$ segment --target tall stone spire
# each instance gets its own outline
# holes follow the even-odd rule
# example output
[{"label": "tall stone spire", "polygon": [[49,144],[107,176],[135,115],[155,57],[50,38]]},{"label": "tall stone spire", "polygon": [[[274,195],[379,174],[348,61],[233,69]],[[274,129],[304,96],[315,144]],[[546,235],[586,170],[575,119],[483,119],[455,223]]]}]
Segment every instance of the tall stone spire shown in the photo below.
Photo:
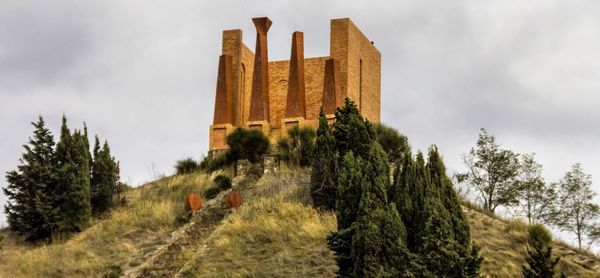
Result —
[{"label": "tall stone spire", "polygon": [[288,87],[286,108],[286,112],[285,116],[289,118],[294,117],[306,117],[305,85],[304,59],[303,38],[303,33],[297,31],[292,34],[292,44],[290,62],[289,70]]},{"label": "tall stone spire", "polygon": [[219,59],[218,73],[216,94],[215,103],[213,123],[214,125],[221,124],[233,124],[233,100],[232,79],[233,75],[232,68],[232,57],[229,55],[221,55]]},{"label": "tall stone spire", "polygon": [[268,86],[269,82],[268,67],[267,33],[272,23],[267,17],[262,17],[252,19],[257,31],[256,47],[255,54],[252,87],[250,105],[249,121],[269,121],[270,117],[269,106],[269,90]]},{"label": "tall stone spire", "polygon": [[322,99],[324,114],[334,114],[336,109],[342,105],[341,88],[340,66],[338,60],[333,58],[331,58],[326,60],[325,65],[324,78],[323,101]]}]

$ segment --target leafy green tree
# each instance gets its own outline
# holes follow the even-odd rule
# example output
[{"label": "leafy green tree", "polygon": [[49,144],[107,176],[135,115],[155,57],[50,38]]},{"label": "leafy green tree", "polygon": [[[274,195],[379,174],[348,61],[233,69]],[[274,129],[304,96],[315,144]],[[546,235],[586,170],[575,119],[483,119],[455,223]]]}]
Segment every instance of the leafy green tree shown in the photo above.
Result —
[{"label": "leafy green tree", "polygon": [[518,198],[521,192],[520,184],[517,181],[520,167],[517,154],[510,150],[501,149],[494,136],[487,133],[486,129],[481,129],[476,146],[467,154],[462,155],[463,162],[469,170],[465,173],[457,175],[459,182],[467,181],[472,188],[478,192],[484,209],[493,213],[498,206],[511,206],[518,203]]},{"label": "leafy green tree", "polygon": [[23,146],[25,150],[20,161],[20,165],[14,170],[7,173],[6,177],[8,184],[3,190],[8,199],[5,208],[8,223],[10,229],[24,236],[29,240],[45,239],[50,237],[55,224],[56,211],[50,198],[53,196],[55,186],[53,177],[54,163],[54,140],[50,131],[46,127],[41,115],[36,122],[32,123],[34,128],[33,136],[29,138],[28,144]]},{"label": "leafy green tree", "polygon": [[527,265],[523,265],[522,270],[524,277],[529,278],[553,278],[555,273],[555,268],[561,257],[552,258],[552,238],[549,232],[541,225],[534,225],[529,228],[528,235],[528,244],[526,260]]},{"label": "leafy green tree", "polygon": [[557,201],[553,207],[551,215],[549,218],[550,222],[562,230],[568,232],[572,232],[577,236],[579,249],[582,249],[582,242],[585,236],[594,230],[594,223],[600,215],[600,207],[592,201],[597,194],[592,189],[592,182],[591,175],[585,173],[582,168],[581,164],[575,163],[572,167],[558,183],[557,196]]},{"label": "leafy green tree", "polygon": [[56,166],[54,174],[56,185],[55,207],[58,208],[59,228],[59,232],[78,232],[82,230],[88,222],[91,215],[90,188],[90,173],[88,152],[85,140],[80,132],[76,130],[72,135],[68,128],[66,119],[63,115],[60,140],[56,146]]},{"label": "leafy green tree", "polygon": [[394,165],[400,161],[405,152],[405,150],[409,148],[408,143],[406,136],[402,135],[395,129],[380,123],[378,124],[374,124],[373,126],[376,136],[376,141],[381,145],[383,149],[387,154],[388,159],[390,164]]},{"label": "leafy green tree", "polygon": [[116,204],[116,196],[119,184],[119,175],[117,163],[111,155],[109,145],[105,140],[105,142],[100,150],[100,144],[97,136],[96,135],[94,150],[93,152],[94,156],[92,167],[91,181],[90,185],[91,193],[92,214],[97,215],[103,213]]},{"label": "leafy green tree", "polygon": [[311,196],[315,207],[327,210],[335,209],[336,192],[337,162],[338,156],[335,138],[333,137],[331,128],[322,109],[319,115],[319,126],[317,130],[317,135],[312,154],[311,189]]},{"label": "leafy green tree", "polygon": [[596,223],[590,225],[590,228],[587,234],[587,235],[590,245],[597,243],[600,239],[600,223]]},{"label": "leafy green tree", "polygon": [[518,180],[522,193],[519,197],[519,203],[517,209],[525,215],[530,225],[537,223],[547,218],[551,206],[554,202],[556,197],[555,192],[553,187],[547,186],[542,175],[542,165],[541,165],[535,161],[535,154],[526,154],[521,156],[521,168]]},{"label": "leafy green tree", "polygon": [[269,140],[261,131],[252,129],[248,130],[247,129],[237,128],[236,130],[227,136],[227,142],[230,147],[227,154],[228,160],[233,163],[241,159],[246,159],[253,163],[260,163],[269,149]]},{"label": "leafy green tree", "polygon": [[314,146],[315,137],[316,135],[314,129],[307,127],[294,126],[288,130],[286,138],[279,139],[277,143],[277,157],[279,161],[285,161],[291,165],[302,166],[310,166],[312,160],[311,158]]}]

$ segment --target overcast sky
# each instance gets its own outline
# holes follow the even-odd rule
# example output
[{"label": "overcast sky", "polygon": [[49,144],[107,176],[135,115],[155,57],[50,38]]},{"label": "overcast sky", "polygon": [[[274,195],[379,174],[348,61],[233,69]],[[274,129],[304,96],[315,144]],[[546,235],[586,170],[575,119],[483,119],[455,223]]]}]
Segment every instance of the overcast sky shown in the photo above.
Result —
[{"label": "overcast sky", "polygon": [[[274,22],[268,34],[270,60],[289,59],[292,32],[298,30],[305,33],[305,57],[326,56],[329,51],[329,19],[349,16],[382,53],[382,120],[407,135],[413,148],[425,150],[431,144],[438,145],[451,172],[464,170],[459,157],[473,146],[480,128],[486,128],[506,147],[521,153],[535,152],[548,181],[556,181],[576,162],[581,162],[585,171],[593,175],[594,188],[600,192],[600,10],[599,1],[323,1],[80,1],[42,1],[8,0],[0,2],[0,173],[14,169],[23,150],[21,146],[32,133],[31,121],[41,114],[57,136],[61,114],[67,114],[71,128],[81,128],[84,120],[92,133],[109,140],[113,154],[121,161],[122,179],[135,185],[151,180],[158,175],[172,173],[174,161],[189,156],[199,158],[208,150],[208,127],[212,119],[218,59],[221,47],[221,30],[243,28],[245,44],[254,49],[255,33],[251,17],[268,16]],[[0,205],[6,201],[0,195]],[[0,212],[0,224],[5,220]]]}]

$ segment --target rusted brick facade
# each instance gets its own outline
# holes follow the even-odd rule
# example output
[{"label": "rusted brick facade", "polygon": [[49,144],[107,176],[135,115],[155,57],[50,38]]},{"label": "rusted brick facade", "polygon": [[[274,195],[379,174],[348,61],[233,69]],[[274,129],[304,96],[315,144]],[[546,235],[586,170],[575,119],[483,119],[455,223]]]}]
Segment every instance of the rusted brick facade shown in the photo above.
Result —
[{"label": "rusted brick facade", "polygon": [[[381,54],[349,18],[331,20],[330,29],[330,56],[304,58],[304,33],[296,32],[292,35],[290,60],[278,61],[268,61],[267,32],[272,22],[267,18],[256,18],[252,20],[256,25],[257,39],[254,52],[244,44],[241,30],[223,30],[222,54],[227,56],[225,69],[221,71],[221,60],[215,102],[215,118],[210,129],[210,151],[227,148],[225,137],[236,127],[257,128],[268,134],[273,141],[286,133],[286,129],[294,125],[306,125],[315,127],[319,124],[317,118],[322,105],[330,119],[334,108],[340,106],[343,98],[348,97],[357,103],[362,115],[372,122],[380,122],[380,98]],[[232,90],[223,96],[222,87]],[[232,76],[226,76],[230,71]],[[225,124],[222,119],[227,119]]]}]

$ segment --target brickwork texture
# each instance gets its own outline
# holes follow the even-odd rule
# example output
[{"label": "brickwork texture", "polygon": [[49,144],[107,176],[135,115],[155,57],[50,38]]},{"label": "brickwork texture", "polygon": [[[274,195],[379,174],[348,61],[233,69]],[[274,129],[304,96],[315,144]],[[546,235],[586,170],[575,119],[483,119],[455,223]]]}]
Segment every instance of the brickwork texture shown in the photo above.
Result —
[{"label": "brickwork texture", "polygon": [[303,125],[315,127],[320,109],[324,106],[327,114],[332,114],[335,107],[340,107],[343,98],[348,97],[356,102],[362,115],[372,122],[380,122],[380,112],[381,54],[368,39],[349,18],[333,19],[330,23],[330,55],[321,57],[304,58],[304,33],[294,31],[290,46],[291,51],[290,60],[276,61],[268,61],[267,33],[272,22],[267,18],[254,18],[254,22],[257,30],[256,44],[254,52],[243,43],[243,33],[240,29],[223,31],[222,46],[222,56],[219,67],[213,124],[221,126],[210,129],[210,150],[226,148],[226,136],[233,128],[223,129],[222,125],[247,128],[251,125],[255,126],[256,121],[261,121],[263,131],[267,132],[273,142],[286,133],[286,122],[298,122],[298,118],[304,118]]}]

